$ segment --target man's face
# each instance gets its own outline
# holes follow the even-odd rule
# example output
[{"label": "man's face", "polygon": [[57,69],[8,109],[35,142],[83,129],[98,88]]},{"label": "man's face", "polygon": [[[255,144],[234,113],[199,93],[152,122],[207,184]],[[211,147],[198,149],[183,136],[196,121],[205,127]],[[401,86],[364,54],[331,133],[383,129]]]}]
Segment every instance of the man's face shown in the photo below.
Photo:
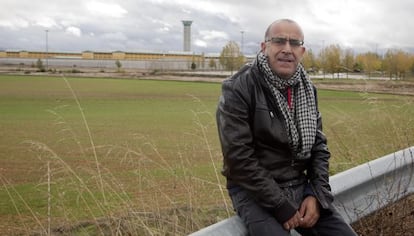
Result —
[{"label": "man's face", "polygon": [[303,41],[303,34],[300,28],[296,23],[285,22],[281,21],[283,22],[278,22],[272,25],[270,29],[269,34],[265,41],[261,43],[261,47],[262,51],[268,58],[269,65],[275,74],[284,79],[288,79],[295,73],[296,69],[302,58],[305,51],[305,49],[301,44]]}]

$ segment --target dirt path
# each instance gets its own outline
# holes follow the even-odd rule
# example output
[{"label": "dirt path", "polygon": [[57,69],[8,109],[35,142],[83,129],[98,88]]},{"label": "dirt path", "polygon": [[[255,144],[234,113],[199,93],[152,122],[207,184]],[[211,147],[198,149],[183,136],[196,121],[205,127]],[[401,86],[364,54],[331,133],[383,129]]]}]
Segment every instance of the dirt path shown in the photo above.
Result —
[{"label": "dirt path", "polygon": [[[161,80],[184,81],[207,82],[213,82],[220,83],[231,75],[229,72],[167,72],[157,73],[145,71],[133,70],[126,70],[121,72],[111,71],[100,71],[99,68],[76,68],[75,72],[72,68],[54,68],[54,72],[36,72],[36,68],[27,67],[17,70],[16,67],[4,65],[0,65],[0,74],[51,76],[84,77],[117,78],[124,79],[146,79]],[[368,92],[387,93],[409,95],[414,95],[414,80],[401,81],[395,80],[356,79],[325,79],[311,79],[317,88],[323,89],[342,90],[364,92]]]}]

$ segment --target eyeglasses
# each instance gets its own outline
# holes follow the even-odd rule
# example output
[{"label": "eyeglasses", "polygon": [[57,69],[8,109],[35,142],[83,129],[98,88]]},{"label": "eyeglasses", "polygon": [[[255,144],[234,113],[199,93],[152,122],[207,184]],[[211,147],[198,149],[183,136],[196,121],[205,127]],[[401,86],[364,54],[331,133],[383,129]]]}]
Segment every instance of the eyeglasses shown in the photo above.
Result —
[{"label": "eyeglasses", "polygon": [[273,37],[271,38],[264,41],[266,42],[270,42],[274,44],[280,46],[284,46],[288,41],[290,45],[290,46],[295,47],[303,46],[304,42],[303,40],[295,39],[289,39],[281,37]]}]

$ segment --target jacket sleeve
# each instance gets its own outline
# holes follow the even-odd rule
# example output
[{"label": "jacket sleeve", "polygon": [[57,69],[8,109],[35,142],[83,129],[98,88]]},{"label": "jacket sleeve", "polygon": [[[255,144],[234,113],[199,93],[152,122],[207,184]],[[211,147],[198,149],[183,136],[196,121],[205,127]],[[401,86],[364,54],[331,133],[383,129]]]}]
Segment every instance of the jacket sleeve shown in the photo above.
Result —
[{"label": "jacket sleeve", "polygon": [[[329,165],[330,153],[328,149],[326,136],[322,131],[322,118],[318,108],[317,109],[318,118],[317,121],[317,129],[315,142],[312,149],[311,157],[311,161],[308,169],[308,173],[311,185],[314,192],[319,201],[323,208],[327,209],[334,199],[331,193],[331,188],[329,184]],[[317,105],[317,95],[316,88],[314,88],[315,94],[315,100]]]},{"label": "jacket sleeve", "polygon": [[218,106],[217,115],[217,123],[222,149],[224,160],[224,166],[223,173],[227,178],[241,187],[251,193],[257,203],[273,212],[275,217],[279,222],[284,223],[294,215],[297,210],[284,195],[278,185],[267,170],[261,166],[258,160],[255,156],[254,145],[254,141],[250,119],[251,109],[254,109],[253,100],[254,86],[249,86],[245,80],[227,80],[223,82],[222,91],[222,95]]}]

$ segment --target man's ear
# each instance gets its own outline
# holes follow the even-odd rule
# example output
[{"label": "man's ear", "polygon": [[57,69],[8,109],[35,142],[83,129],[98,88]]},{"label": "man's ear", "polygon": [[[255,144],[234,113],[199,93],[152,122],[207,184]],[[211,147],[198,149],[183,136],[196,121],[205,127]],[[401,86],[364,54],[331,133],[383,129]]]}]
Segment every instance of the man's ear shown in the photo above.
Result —
[{"label": "man's ear", "polygon": [[306,48],[302,46],[301,48],[302,52],[302,58],[304,54],[305,54],[306,50]]},{"label": "man's ear", "polygon": [[305,47],[301,47],[301,60],[302,60],[306,51],[306,48]]},{"label": "man's ear", "polygon": [[265,42],[261,42],[261,46],[260,44],[261,48],[261,52],[263,52],[263,54],[266,48],[266,43]]}]

